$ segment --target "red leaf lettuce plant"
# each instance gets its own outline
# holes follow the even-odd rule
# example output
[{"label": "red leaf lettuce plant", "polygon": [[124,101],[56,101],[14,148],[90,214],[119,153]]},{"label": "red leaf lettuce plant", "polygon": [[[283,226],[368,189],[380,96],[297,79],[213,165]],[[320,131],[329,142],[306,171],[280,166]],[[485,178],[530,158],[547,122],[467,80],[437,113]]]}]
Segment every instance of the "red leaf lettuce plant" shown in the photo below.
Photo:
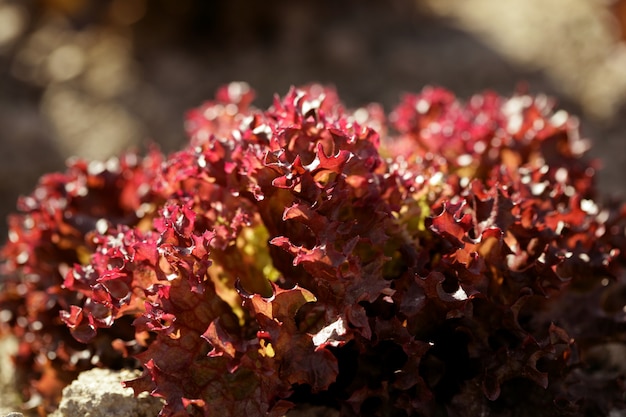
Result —
[{"label": "red leaf lettuce plant", "polygon": [[294,89],[264,112],[251,106],[253,94],[245,83],[233,83],[219,90],[216,99],[190,112],[186,124],[191,142],[183,150],[166,157],[154,150],[144,157],[131,153],[105,163],[70,161],[67,173],[44,176],[33,193],[19,201],[19,213],[10,217],[0,298],[4,329],[20,337],[20,348],[16,358],[23,396],[46,411],[57,405],[61,389],[80,371],[95,366],[115,368],[142,365],[143,375],[125,385],[165,399],[161,416],[280,416],[297,404],[320,404],[340,410],[342,416],[513,416],[525,410],[533,415],[602,415],[624,406],[624,373],[593,362],[604,347],[625,344],[626,205],[595,203],[594,166],[581,157],[588,146],[578,135],[576,120],[541,96],[516,95],[507,99],[488,92],[462,103],[444,89],[426,88],[418,95],[406,95],[388,118],[377,104],[351,111],[343,108],[334,90],[315,85]]}]

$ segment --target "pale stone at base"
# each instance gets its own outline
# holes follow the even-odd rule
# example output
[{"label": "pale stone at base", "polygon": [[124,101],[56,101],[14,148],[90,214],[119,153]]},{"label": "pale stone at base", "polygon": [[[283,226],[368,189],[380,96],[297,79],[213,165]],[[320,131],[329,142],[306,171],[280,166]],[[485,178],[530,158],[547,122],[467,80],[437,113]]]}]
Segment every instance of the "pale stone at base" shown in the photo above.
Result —
[{"label": "pale stone at base", "polygon": [[121,381],[137,378],[138,372],[128,370],[116,371],[105,369],[93,369],[80,374],[78,378],[63,390],[63,397],[58,410],[49,416],[52,417],[155,417],[162,408],[162,400],[143,394],[138,397],[134,397],[132,389],[123,387]]}]

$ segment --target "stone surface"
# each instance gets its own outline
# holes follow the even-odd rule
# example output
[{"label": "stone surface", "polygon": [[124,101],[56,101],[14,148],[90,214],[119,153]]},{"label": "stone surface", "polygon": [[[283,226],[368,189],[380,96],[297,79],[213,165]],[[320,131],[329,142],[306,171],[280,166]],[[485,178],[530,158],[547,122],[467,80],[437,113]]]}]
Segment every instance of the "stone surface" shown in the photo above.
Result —
[{"label": "stone surface", "polygon": [[13,411],[19,409],[19,397],[15,389],[14,378],[14,366],[11,357],[17,350],[17,338],[5,335],[0,337],[0,416],[9,417],[17,417],[16,413],[10,413]]},{"label": "stone surface", "polygon": [[121,381],[132,379],[138,376],[137,372],[127,370],[117,371],[97,368],[81,373],[75,381],[63,390],[63,397],[58,410],[50,416],[53,417],[153,417],[157,415],[162,407],[161,400],[144,394],[134,398],[132,389],[123,388]]}]

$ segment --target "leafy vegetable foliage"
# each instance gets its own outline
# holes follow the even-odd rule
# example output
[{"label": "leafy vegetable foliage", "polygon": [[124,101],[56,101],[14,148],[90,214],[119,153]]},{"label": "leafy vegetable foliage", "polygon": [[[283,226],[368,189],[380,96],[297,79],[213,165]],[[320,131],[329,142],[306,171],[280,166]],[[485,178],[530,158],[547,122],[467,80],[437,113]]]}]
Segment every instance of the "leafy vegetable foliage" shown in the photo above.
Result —
[{"label": "leafy vegetable foliage", "polygon": [[167,158],[154,151],[144,158],[131,154],[104,164],[73,161],[66,173],[44,176],[33,194],[20,200],[19,213],[10,218],[9,242],[5,245],[1,300],[4,327],[21,338],[18,361],[24,395],[52,410],[62,387],[81,370],[94,366],[123,367],[139,360],[145,374],[125,384],[139,393],[146,391],[165,400],[161,416],[280,416],[299,403],[318,403],[341,410],[343,416],[504,416],[525,408],[535,415],[606,415],[610,409],[623,407],[624,374],[593,372],[593,352],[608,342],[624,343],[624,296],[626,285],[626,205],[602,208],[594,200],[594,166],[582,158],[588,144],[577,136],[577,121],[542,98],[518,95],[506,99],[488,92],[461,103],[448,91],[431,87],[405,97],[388,118],[377,104],[351,111],[343,108],[334,90],[315,85],[294,89],[264,112],[251,106],[253,94],[245,83],[233,83],[219,90],[216,99],[188,113],[190,144]]}]

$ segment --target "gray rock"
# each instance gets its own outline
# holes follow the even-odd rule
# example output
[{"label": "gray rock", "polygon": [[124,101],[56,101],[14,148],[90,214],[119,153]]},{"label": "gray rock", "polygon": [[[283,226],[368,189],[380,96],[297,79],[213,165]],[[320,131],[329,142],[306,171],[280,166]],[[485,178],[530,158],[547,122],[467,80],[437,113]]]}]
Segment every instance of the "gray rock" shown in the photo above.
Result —
[{"label": "gray rock", "polygon": [[57,411],[53,413],[50,417],[108,417],[112,416],[123,417],[155,417],[163,406],[160,399],[149,396],[145,393],[135,398],[132,389],[123,387],[121,381],[132,379],[138,376],[137,372],[128,370],[116,371],[105,369],[92,369],[92,370],[81,373],[78,378],[63,390],[63,398]]}]

